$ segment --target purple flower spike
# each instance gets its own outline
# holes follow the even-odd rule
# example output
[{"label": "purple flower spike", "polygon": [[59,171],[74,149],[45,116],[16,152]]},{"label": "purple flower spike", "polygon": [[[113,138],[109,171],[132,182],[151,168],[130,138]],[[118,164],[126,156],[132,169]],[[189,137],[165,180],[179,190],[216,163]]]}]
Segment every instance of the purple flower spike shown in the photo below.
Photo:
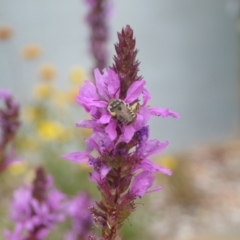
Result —
[{"label": "purple flower spike", "polygon": [[64,220],[63,206],[64,195],[52,186],[53,182],[51,176],[46,176],[44,171],[41,167],[36,170],[36,177],[32,185],[22,187],[15,191],[12,202],[11,211],[11,218],[15,223],[15,227],[12,233],[6,229],[5,233],[5,237],[9,240],[42,240],[46,238],[52,228],[59,222]]},{"label": "purple flower spike", "polygon": [[72,224],[72,228],[70,232],[66,235],[65,240],[78,240],[80,239],[87,240],[89,235],[91,234],[90,232],[93,225],[93,221],[92,216],[90,213],[89,208],[93,205],[93,201],[84,193],[82,193],[77,196],[68,202],[67,207],[67,212],[71,220]]},{"label": "purple flower spike", "polygon": [[107,64],[108,55],[107,48],[107,42],[109,37],[108,22],[109,14],[111,10],[110,1],[111,0],[86,0],[86,2],[89,6],[89,11],[87,15],[86,20],[90,28],[90,51],[94,59],[95,63],[95,68],[98,68],[102,70]]},{"label": "purple flower spike", "polygon": [[[169,176],[173,173],[168,169],[153,163],[150,159],[150,157],[163,151],[168,145],[167,141],[163,142],[149,139],[150,128],[148,122],[152,116],[180,118],[178,114],[168,109],[162,108],[153,108],[149,107],[149,102],[151,98],[150,94],[145,87],[146,81],[138,76],[138,69],[139,63],[136,59],[137,51],[135,48],[135,42],[132,29],[128,26],[118,33],[119,43],[115,44],[116,54],[113,67],[109,69],[103,69],[102,72],[98,69],[94,70],[95,78],[95,84],[87,80],[84,86],[80,89],[77,101],[91,117],[91,119],[82,121],[77,124],[78,127],[92,128],[93,132],[92,136],[86,140],[87,147],[85,152],[77,152],[65,155],[63,156],[72,161],[81,162],[87,159],[89,164],[94,168],[90,174],[90,180],[97,184],[102,199],[96,202],[96,206],[92,206],[90,209],[95,225],[102,228],[102,240],[113,240],[117,239],[119,230],[128,216],[136,209],[135,200],[142,197],[146,194],[160,190],[161,186],[152,187],[155,179],[154,174],[161,172]],[[90,235],[89,240],[96,240],[96,237]]]},{"label": "purple flower spike", "polygon": [[16,136],[18,129],[20,125],[19,116],[19,111],[20,107],[19,105],[12,96],[10,91],[4,89],[0,89],[0,98],[3,102],[4,107],[0,109],[0,134],[1,132],[0,141],[0,172],[4,171],[9,165],[16,161],[20,160],[17,156],[16,158],[15,150],[13,147],[13,142]]}]

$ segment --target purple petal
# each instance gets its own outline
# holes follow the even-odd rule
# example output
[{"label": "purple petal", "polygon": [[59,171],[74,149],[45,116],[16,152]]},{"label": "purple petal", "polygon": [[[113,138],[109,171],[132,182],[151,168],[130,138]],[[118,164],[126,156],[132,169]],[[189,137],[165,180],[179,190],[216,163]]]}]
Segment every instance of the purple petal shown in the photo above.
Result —
[{"label": "purple petal", "polygon": [[143,104],[141,105],[145,106],[146,106],[146,105],[151,98],[150,94],[144,87],[142,94],[143,92]]},{"label": "purple petal", "polygon": [[144,159],[141,163],[139,167],[140,168],[144,170],[144,171],[153,172],[162,172],[164,174],[171,176],[172,174],[171,170],[165,168],[161,166],[155,164],[151,161],[148,159]]},{"label": "purple petal", "polygon": [[157,140],[149,140],[145,142],[144,143],[139,149],[138,148],[139,153],[145,156],[146,157],[147,157],[160,152],[164,150],[167,146],[168,145],[168,141],[162,143]]},{"label": "purple petal", "polygon": [[105,101],[94,100],[90,102],[89,100],[88,106],[92,107],[96,106],[94,107],[105,108],[107,107],[107,102]]},{"label": "purple petal", "polygon": [[80,104],[85,101],[83,100],[85,99],[92,99],[99,100],[99,96],[96,89],[95,85],[91,82],[87,80],[86,79],[85,83],[86,84],[79,89],[79,94],[77,98],[77,102],[79,102]]},{"label": "purple petal", "polygon": [[146,192],[152,185],[154,181],[154,177],[152,176],[150,172],[144,172],[146,171],[142,172],[135,177],[132,183],[131,189],[130,192],[135,196],[142,197]]},{"label": "purple petal", "polygon": [[99,69],[95,69],[94,72],[95,79],[96,85],[97,90],[101,97],[102,96],[105,100],[109,99],[109,97],[106,91],[107,91],[107,82],[108,74],[105,68],[103,71],[103,74],[101,74]]},{"label": "purple petal", "polygon": [[100,175],[101,179],[104,179],[111,169],[111,168],[105,165],[101,167],[100,171]]},{"label": "purple petal", "polygon": [[132,125],[132,126],[137,132],[139,130],[145,125],[143,121],[144,119],[144,117],[142,115],[138,114],[135,120]]},{"label": "purple petal", "polygon": [[111,120],[105,129],[105,131],[108,135],[111,140],[112,140],[116,139],[117,135],[116,128],[117,123],[115,122],[117,121]]},{"label": "purple petal", "polygon": [[99,172],[99,170],[95,170],[92,172],[91,172],[90,176],[90,180],[99,184],[101,184],[110,170],[111,169],[106,166],[103,167],[102,166]]},{"label": "purple petal", "polygon": [[89,176],[90,180],[91,181],[96,183],[100,183],[100,180],[99,173],[95,170],[90,173],[90,178]]},{"label": "purple petal", "polygon": [[83,120],[79,122],[75,125],[78,127],[85,128],[97,129],[95,130],[101,131],[101,130],[100,126],[95,122],[97,121],[91,120]]},{"label": "purple petal", "polygon": [[109,151],[113,150],[114,146],[114,143],[109,137],[106,133],[99,133],[99,132],[94,135],[94,138],[96,142],[97,142],[100,149],[101,149],[101,153],[106,150]]},{"label": "purple petal", "polygon": [[104,124],[109,123],[112,117],[110,114],[103,114],[98,121],[99,123]]},{"label": "purple petal", "polygon": [[91,107],[95,106],[98,107],[105,107],[107,106],[107,102],[105,101],[101,101],[98,94],[95,86],[92,82],[88,81],[85,81],[85,85],[84,86],[80,88],[80,93],[78,97],[76,99],[79,104],[84,107],[86,111],[90,111]]},{"label": "purple petal", "polygon": [[93,134],[90,138],[85,141],[87,144],[87,149],[86,149],[89,153],[93,151],[94,149],[98,151],[99,154],[101,154],[100,148],[98,144],[95,140],[95,138],[96,134]]},{"label": "purple petal", "polygon": [[164,117],[168,117],[170,116],[174,118],[180,118],[179,114],[168,109],[160,108],[150,108],[150,111],[151,115],[159,116]]},{"label": "purple petal", "polygon": [[129,140],[131,140],[133,136],[136,131],[132,125],[123,125],[122,128],[123,133],[122,135],[122,139],[121,137],[122,141],[123,141],[127,143],[131,141]]},{"label": "purple petal", "polygon": [[73,152],[73,153],[62,155],[60,156],[62,157],[69,160],[74,162],[81,163],[87,161],[87,157],[88,159],[91,155],[89,153],[85,152]]},{"label": "purple petal", "polygon": [[145,106],[141,107],[141,108],[138,114],[143,116],[143,125],[146,125],[148,121],[149,121],[151,116],[149,107]]},{"label": "purple petal", "polygon": [[129,88],[127,92],[127,95],[125,99],[125,102],[130,103],[131,103],[135,100],[139,98],[140,94],[142,93],[144,88],[142,87],[144,86],[146,82],[143,80],[138,80],[140,81],[135,81]]},{"label": "purple petal", "polygon": [[162,189],[162,187],[160,186],[156,186],[156,187],[152,189],[147,191],[146,194],[158,191]]},{"label": "purple petal", "polygon": [[111,69],[109,69],[108,74],[109,74],[108,77],[108,91],[110,95],[111,96],[113,97],[111,98],[119,98],[120,88],[120,81],[118,75]]}]

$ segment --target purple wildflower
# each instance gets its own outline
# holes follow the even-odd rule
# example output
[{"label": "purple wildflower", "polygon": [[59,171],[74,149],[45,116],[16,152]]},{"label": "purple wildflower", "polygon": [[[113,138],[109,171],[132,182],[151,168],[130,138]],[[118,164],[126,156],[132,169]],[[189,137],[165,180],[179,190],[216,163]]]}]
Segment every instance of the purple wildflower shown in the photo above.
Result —
[{"label": "purple wildflower", "polygon": [[108,26],[107,22],[109,14],[111,8],[110,4],[110,0],[85,0],[87,4],[88,4],[90,9],[87,15],[87,16],[86,20],[90,27],[90,42],[91,46],[90,50],[93,57],[95,61],[95,67],[93,68],[99,68],[101,71],[107,64],[108,55],[107,48],[107,41],[109,37]]},{"label": "purple wildflower", "polygon": [[91,230],[93,223],[92,216],[89,211],[89,207],[93,204],[93,202],[85,193],[81,193],[76,197],[74,198],[70,201],[69,202],[67,210],[72,222],[72,230],[67,234],[66,239],[67,240],[79,240],[77,239],[87,240]]},{"label": "purple wildflower", "polygon": [[6,230],[5,235],[8,240],[40,240],[45,239],[49,232],[56,224],[56,223],[64,220],[64,216],[62,212],[62,202],[64,198],[64,195],[56,189],[53,188],[53,182],[51,177],[46,175],[42,168],[38,168],[36,171],[36,177],[32,185],[25,186],[18,189],[14,194],[12,202],[11,211],[11,218],[16,224],[13,232]]},{"label": "purple wildflower", "polygon": [[16,157],[15,152],[12,143],[15,138],[18,129],[20,125],[19,116],[19,105],[12,96],[9,90],[0,89],[0,98],[3,102],[3,108],[0,109],[0,131],[1,135],[0,140],[0,172],[4,171],[12,162],[20,160]]},{"label": "purple wildflower", "polygon": [[[128,26],[119,33],[118,32],[119,43],[115,45],[117,54],[114,58],[115,64],[110,70],[104,69],[102,74],[97,68],[94,72],[95,76],[95,84],[87,80],[84,85],[80,90],[77,101],[85,110],[91,116],[91,120],[84,120],[76,124],[78,127],[91,128],[93,132],[92,136],[86,140],[87,147],[85,152],[75,152],[62,156],[72,161],[79,162],[88,161],[88,164],[93,166],[93,170],[90,174],[90,180],[96,183],[101,196],[101,201],[96,202],[97,207],[92,206],[90,209],[94,217],[95,224],[102,226],[102,238],[105,240],[114,240],[118,235],[119,230],[123,224],[124,220],[136,209],[135,200],[148,193],[162,189],[158,186],[152,188],[154,181],[154,175],[157,171],[171,176],[171,171],[153,163],[149,158],[153,155],[162,152],[169,143],[156,140],[149,140],[149,127],[147,124],[151,116],[171,117],[178,118],[178,114],[168,109],[162,108],[153,108],[149,107],[150,94],[145,87],[145,82],[142,78],[138,76],[138,70],[139,62],[135,60],[137,52],[135,48],[135,42],[132,29]],[[126,124],[116,115],[109,111],[109,104],[113,99],[123,104],[121,108],[117,109],[121,113],[123,107],[135,118]],[[91,237],[90,240],[94,240],[97,238]],[[98,156],[92,154],[93,150]]]}]

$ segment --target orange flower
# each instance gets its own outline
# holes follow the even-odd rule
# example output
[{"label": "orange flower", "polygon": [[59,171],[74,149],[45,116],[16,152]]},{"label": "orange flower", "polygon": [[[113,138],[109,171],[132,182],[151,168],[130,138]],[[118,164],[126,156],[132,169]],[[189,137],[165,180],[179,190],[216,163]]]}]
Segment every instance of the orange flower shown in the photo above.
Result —
[{"label": "orange flower", "polygon": [[29,44],[25,46],[22,49],[21,55],[26,59],[34,59],[38,58],[41,54],[42,53],[42,49],[40,45],[34,44]]},{"label": "orange flower", "polygon": [[41,66],[40,65],[39,71],[39,75],[42,80],[50,81],[54,79],[56,77],[57,73],[56,67],[52,64],[48,63],[46,63]]},{"label": "orange flower", "polygon": [[11,38],[13,34],[13,29],[9,26],[5,25],[1,25],[3,26],[0,26],[0,40],[7,40]]}]

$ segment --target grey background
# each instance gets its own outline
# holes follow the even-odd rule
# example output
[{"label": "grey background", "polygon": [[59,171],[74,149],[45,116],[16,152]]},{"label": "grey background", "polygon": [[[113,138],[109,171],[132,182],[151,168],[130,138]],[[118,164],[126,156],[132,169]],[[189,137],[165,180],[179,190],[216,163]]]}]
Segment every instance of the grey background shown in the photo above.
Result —
[{"label": "grey background", "polygon": [[[111,28],[111,36],[109,47],[112,57],[113,51],[113,43],[117,42],[116,32],[121,30],[126,24],[130,24],[134,30],[139,52],[138,58],[141,62],[140,69],[141,74],[147,82],[147,86],[152,95],[151,106],[168,107],[180,113],[181,120],[153,118],[150,123],[152,127],[151,135],[155,138],[171,141],[168,151],[176,151],[183,150],[201,143],[209,143],[225,141],[229,138],[237,135],[239,124],[239,103],[238,60],[237,51],[238,41],[237,36],[236,17],[226,10],[227,0],[153,0],[149,1],[137,0],[115,1],[111,19],[109,23]],[[11,88],[16,96],[23,102],[28,101],[29,92],[36,81],[36,70],[40,63],[51,62],[57,66],[59,74],[58,82],[63,89],[67,84],[67,77],[70,67],[77,64],[89,69],[93,64],[88,54],[87,45],[88,30],[83,20],[87,10],[84,1],[76,0],[44,0],[38,1],[24,0],[18,1],[0,0],[0,23],[10,24],[15,30],[15,37],[9,41],[0,42],[0,87]],[[29,62],[21,59],[19,52],[22,46],[30,43],[37,43],[43,46],[44,54],[39,60]]]}]

